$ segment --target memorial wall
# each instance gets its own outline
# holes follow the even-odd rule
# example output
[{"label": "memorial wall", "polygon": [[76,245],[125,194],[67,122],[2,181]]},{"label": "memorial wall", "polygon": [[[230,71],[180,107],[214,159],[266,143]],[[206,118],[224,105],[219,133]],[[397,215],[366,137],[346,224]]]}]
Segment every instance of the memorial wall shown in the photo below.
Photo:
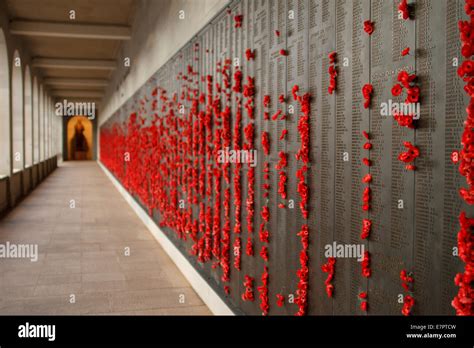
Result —
[{"label": "memorial wall", "polygon": [[[470,20],[463,0],[299,0],[239,0],[231,3],[137,91],[100,129],[100,160],[150,215],[227,304],[238,314],[303,315],[396,315],[473,314],[472,302],[472,220],[459,219],[461,212],[473,219],[471,172],[468,137],[465,123],[469,116],[469,69],[462,63],[470,58],[457,25],[460,20]],[[459,68],[467,70],[464,82]]]}]

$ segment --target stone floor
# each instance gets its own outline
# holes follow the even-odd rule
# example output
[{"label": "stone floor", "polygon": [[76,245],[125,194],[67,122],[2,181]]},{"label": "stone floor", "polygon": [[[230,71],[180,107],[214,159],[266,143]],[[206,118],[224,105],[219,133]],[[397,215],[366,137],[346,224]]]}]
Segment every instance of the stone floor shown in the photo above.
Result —
[{"label": "stone floor", "polygon": [[[211,315],[209,311],[171,260],[142,223],[95,162],[66,162],[57,169],[16,208],[0,222],[0,243],[37,244],[39,257],[37,263],[27,259],[0,259],[0,314],[133,314],[166,315]],[[76,203],[76,208],[69,208],[72,198]],[[124,256],[126,247],[130,248],[130,256]]]}]

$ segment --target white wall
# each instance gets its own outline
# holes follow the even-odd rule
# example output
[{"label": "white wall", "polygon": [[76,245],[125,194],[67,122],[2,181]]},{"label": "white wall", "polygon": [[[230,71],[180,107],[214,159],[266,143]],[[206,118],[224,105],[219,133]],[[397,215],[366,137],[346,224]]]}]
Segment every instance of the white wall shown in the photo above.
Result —
[{"label": "white wall", "polygon": [[[106,92],[99,115],[99,125],[104,122],[127,100],[165,63],[188,41],[201,29],[222,9],[229,4],[230,0],[144,0],[139,3],[132,29],[132,40],[124,43],[122,51],[119,57],[119,67],[115,72]],[[123,57],[131,57],[131,67],[127,69],[123,67]],[[179,10],[184,10],[185,16],[184,21],[178,18]]]}]

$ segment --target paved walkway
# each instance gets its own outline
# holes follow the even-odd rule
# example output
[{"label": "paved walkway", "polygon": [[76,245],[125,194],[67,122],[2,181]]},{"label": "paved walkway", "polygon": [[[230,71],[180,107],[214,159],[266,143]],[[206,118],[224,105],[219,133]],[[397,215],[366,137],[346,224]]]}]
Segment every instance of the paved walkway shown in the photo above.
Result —
[{"label": "paved walkway", "polygon": [[[28,259],[0,259],[0,314],[122,314],[179,315],[207,315],[211,314],[183,276],[95,162],[67,162],[61,166],[8,215],[0,221],[0,244],[12,243],[21,244],[38,244],[38,262],[32,262]],[[73,209],[69,208],[71,198],[75,200],[77,206]],[[130,247],[130,256],[124,256],[125,247]]]}]

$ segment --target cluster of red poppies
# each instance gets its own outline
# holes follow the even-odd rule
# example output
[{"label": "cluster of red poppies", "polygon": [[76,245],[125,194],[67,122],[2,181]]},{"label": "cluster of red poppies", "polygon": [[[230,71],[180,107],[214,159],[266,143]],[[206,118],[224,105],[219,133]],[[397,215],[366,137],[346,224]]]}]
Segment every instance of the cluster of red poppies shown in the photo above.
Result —
[{"label": "cluster of red poppies", "polygon": [[334,277],[336,260],[334,257],[329,257],[326,264],[322,265],[321,268],[322,271],[328,274],[326,279],[325,282],[326,293],[328,297],[333,297],[334,287],[332,283]]},{"label": "cluster of red poppies", "polygon": [[372,226],[372,221],[369,219],[363,219],[363,223],[362,230],[360,237],[362,239],[368,239],[370,235]]},{"label": "cluster of red poppies", "polygon": [[307,207],[307,203],[309,199],[309,189],[306,183],[305,174],[308,169],[309,157],[310,135],[309,117],[311,110],[311,96],[308,92],[301,96],[298,95],[299,87],[294,85],[292,92],[294,100],[300,102],[302,115],[300,117],[298,124],[298,131],[300,139],[300,147],[295,155],[296,159],[301,161],[304,165],[297,171],[296,175],[298,179],[298,184],[297,191],[300,196],[300,201],[299,205],[303,218],[307,219],[309,213]]},{"label": "cluster of red poppies", "polygon": [[296,154],[296,159],[302,161],[305,165],[309,163],[309,144],[310,140],[309,129],[309,117],[311,109],[310,108],[311,96],[308,92],[301,97],[297,95],[297,99],[301,106],[301,110],[302,114],[298,122],[298,131],[300,139],[300,148]]},{"label": "cluster of red poppies", "polygon": [[222,269],[222,276],[221,278],[224,283],[230,280],[230,229],[231,231],[230,222],[230,205],[231,195],[229,187],[225,189],[224,198],[224,211],[225,221],[222,233],[221,256],[220,265]]},{"label": "cluster of red poppies", "polygon": [[244,105],[244,107],[247,111],[248,118],[249,117],[252,121],[254,118],[254,105],[255,87],[254,78],[249,76],[247,78],[247,84],[244,85],[243,94],[243,95],[246,99],[246,101]]},{"label": "cluster of red poppies", "polygon": [[412,291],[412,288],[411,288],[414,282],[414,277],[405,270],[402,270],[400,273],[400,278],[402,282],[402,287],[407,291]]},{"label": "cluster of red poppies", "polygon": [[[280,195],[282,199],[286,199],[287,195],[286,192],[286,188],[287,178],[286,174],[283,170],[279,172],[278,192]],[[284,208],[284,204],[280,205],[278,206]]]},{"label": "cluster of red poppies", "polygon": [[331,52],[328,57],[329,59],[329,66],[328,71],[330,79],[329,82],[328,93],[332,95],[336,89],[337,87],[337,83],[336,79],[337,75],[336,61],[337,53],[335,52]]},{"label": "cluster of red poppies", "polygon": [[[234,186],[234,205],[235,209],[234,214],[234,230],[235,236],[233,245],[234,261],[234,268],[240,271],[241,265],[241,241],[240,237],[241,231],[241,212],[242,202],[241,179],[241,172],[242,164],[238,162],[234,168],[233,182]],[[237,108],[234,129],[234,135],[233,139],[234,149],[238,152],[241,148],[241,136],[242,108],[240,96],[236,95],[236,100]]]},{"label": "cluster of red poppies", "polygon": [[420,88],[415,84],[417,79],[416,74],[409,74],[405,70],[401,70],[397,77],[398,83],[393,86],[391,91],[393,96],[400,96],[405,88],[406,89],[407,95],[405,102],[406,104],[410,104],[417,103],[420,98]]},{"label": "cluster of red poppies", "polygon": [[254,301],[254,292],[253,288],[254,278],[248,275],[245,275],[244,281],[243,284],[245,288],[245,291],[243,295],[242,293],[242,300],[245,301]]},{"label": "cluster of red poppies", "polygon": [[455,285],[459,287],[458,293],[452,301],[452,305],[455,309],[457,315],[474,315],[474,305],[473,301],[474,295],[474,290],[471,285],[474,281],[474,233],[474,218],[467,218],[465,212],[462,212],[459,219],[460,223],[460,230],[457,237],[458,243],[458,253],[460,258],[465,264],[464,273],[458,273],[455,278]]},{"label": "cluster of red poppies", "polygon": [[407,127],[405,128],[415,129],[415,123],[413,115],[394,114],[394,118],[401,127]]},{"label": "cluster of red poppies", "polygon": [[419,157],[420,152],[418,148],[408,141],[404,142],[404,146],[408,149],[406,151],[401,153],[398,157],[399,160],[405,163],[407,163],[406,168],[408,170],[414,170],[417,168],[412,164],[418,156]]},{"label": "cluster of red poppies", "polygon": [[239,69],[237,69],[234,74],[234,82],[233,91],[237,93],[241,93],[242,91],[242,81],[243,75],[241,70]]},{"label": "cluster of red poppies", "polygon": [[[362,208],[365,212],[370,210],[371,195],[371,190],[369,186],[364,187],[363,196],[363,203]],[[370,141],[370,137],[368,132],[364,131],[362,134],[367,141],[363,144],[363,149],[370,151],[372,149],[372,145]],[[371,180],[372,182],[372,177],[370,173],[366,175],[365,175],[363,179],[363,183],[370,184]],[[370,167],[371,163],[369,159],[370,158],[364,157],[363,159],[363,163],[368,167]]]},{"label": "cluster of red poppies", "polygon": [[307,183],[306,185],[305,173],[307,172],[308,168],[305,164],[297,171],[296,175],[298,182],[297,191],[300,196],[300,201],[299,205],[300,209],[303,219],[308,219],[309,212],[307,208],[307,204],[309,199],[309,189]]},{"label": "cluster of red poppies", "polygon": [[309,230],[308,225],[304,224],[298,234],[299,238],[300,237],[302,248],[299,259],[300,261],[300,268],[297,272],[297,276],[299,280],[297,286],[295,302],[298,306],[298,311],[295,315],[300,316],[306,315],[307,311],[308,301],[308,293],[309,271],[308,261],[309,261],[308,253],[309,241]]},{"label": "cluster of red poppies", "polygon": [[401,311],[404,316],[408,316],[411,314],[412,308],[413,307],[415,303],[415,299],[410,295],[405,295],[403,301],[402,311]]},{"label": "cluster of red poppies", "polygon": [[365,250],[364,255],[362,262],[361,261],[362,273],[363,277],[368,278],[371,276],[370,261],[370,255],[368,251],[366,251]]},{"label": "cluster of red poppies", "polygon": [[270,104],[271,100],[271,99],[270,95],[265,95],[263,98],[263,104],[264,108],[268,108]]},{"label": "cluster of red poppies", "polygon": [[358,296],[360,300],[361,298],[360,308],[362,311],[367,312],[368,310],[368,303],[367,298],[368,300],[368,296],[367,292],[360,292]]},{"label": "cluster of red poppies", "polygon": [[264,154],[268,156],[270,152],[269,136],[268,132],[264,131],[262,133],[262,138],[261,140],[264,153]]},{"label": "cluster of red poppies", "polygon": [[370,104],[371,104],[371,100],[373,92],[373,88],[372,84],[365,84],[362,89],[362,92],[364,100],[364,107],[365,109],[369,108]]},{"label": "cluster of red poppies", "polygon": [[260,308],[262,311],[262,315],[266,316],[267,314],[268,316],[269,309],[269,305],[268,288],[269,278],[268,267],[264,265],[264,272],[263,272],[261,277],[262,283],[262,285],[257,288],[258,292],[259,292],[260,304]]},{"label": "cluster of red poppies", "polygon": [[469,105],[466,109],[467,113],[467,118],[464,124],[464,131],[462,135],[461,143],[463,147],[459,154],[459,171],[466,179],[468,187],[460,189],[460,193],[465,202],[471,205],[474,204],[474,166],[473,162],[474,154],[474,62],[471,57],[474,53],[474,1],[466,0],[465,10],[466,14],[470,17],[470,21],[459,21],[460,38],[462,45],[462,56],[467,59],[461,65],[458,70],[458,74],[466,84],[464,88],[465,92],[469,95],[470,99]]},{"label": "cluster of red poppies", "polygon": [[[254,205],[255,203],[255,168],[248,162],[247,177],[247,192],[246,207],[247,217],[246,215],[248,238],[247,236],[246,254],[249,256],[253,256],[253,243],[252,238],[255,209]],[[251,151],[254,149],[254,145],[255,129],[253,121],[254,117],[254,106],[255,90],[254,77],[247,77],[247,83],[244,87],[243,96],[247,99],[245,105],[250,122],[244,129],[244,133],[246,142],[243,147],[244,150]]]}]

